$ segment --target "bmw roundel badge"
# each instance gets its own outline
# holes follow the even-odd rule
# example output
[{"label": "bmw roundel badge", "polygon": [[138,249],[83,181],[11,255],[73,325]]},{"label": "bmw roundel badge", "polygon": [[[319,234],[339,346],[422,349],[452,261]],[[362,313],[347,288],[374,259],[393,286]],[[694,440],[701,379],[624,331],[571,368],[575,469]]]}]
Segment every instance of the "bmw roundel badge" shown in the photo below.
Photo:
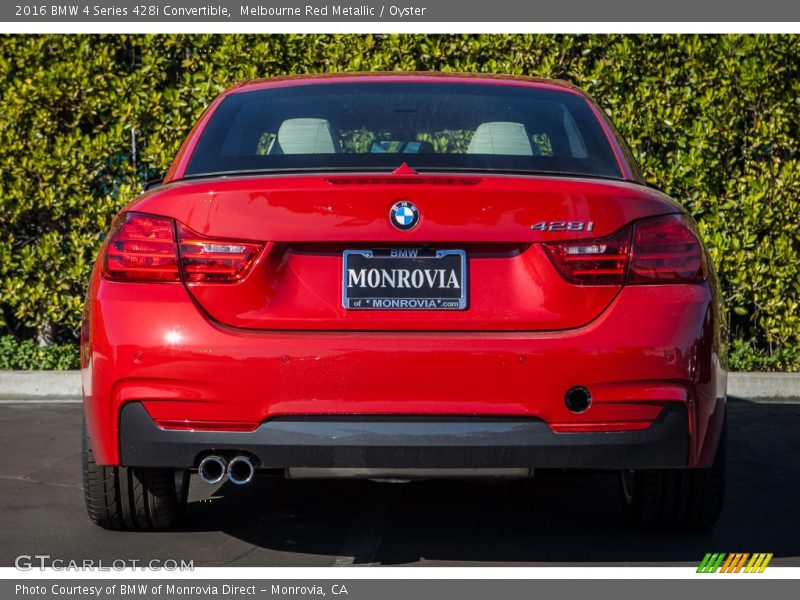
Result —
[{"label": "bmw roundel badge", "polygon": [[413,229],[418,224],[420,216],[418,210],[414,204],[408,201],[399,201],[392,206],[390,213],[390,221],[397,229],[405,231]]}]

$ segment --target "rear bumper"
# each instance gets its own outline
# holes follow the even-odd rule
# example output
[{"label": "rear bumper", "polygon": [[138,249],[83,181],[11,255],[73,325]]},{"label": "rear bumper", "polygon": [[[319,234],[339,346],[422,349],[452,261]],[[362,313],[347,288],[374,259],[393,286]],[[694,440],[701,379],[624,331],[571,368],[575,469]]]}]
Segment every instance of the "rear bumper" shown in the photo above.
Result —
[{"label": "rear bumper", "polygon": [[123,407],[120,423],[121,464],[128,466],[189,468],[197,466],[203,455],[211,452],[229,455],[245,453],[255,458],[257,466],[263,468],[532,468],[629,469],[686,467],[688,451],[688,418],[684,406],[668,403],[651,426],[641,431],[577,433],[555,433],[541,420],[509,418],[425,417],[386,417],[274,418],[250,432],[217,432],[169,430],[158,428],[141,403],[129,403]]},{"label": "rear bumper", "polygon": [[[109,465],[151,463],[160,443],[198,443],[205,450],[219,443],[246,450],[250,447],[266,467],[275,456],[258,449],[278,445],[284,454],[298,453],[298,458],[281,460],[283,466],[319,455],[358,467],[388,454],[421,469],[431,461],[462,454],[471,466],[507,457],[526,462],[525,466],[709,466],[715,450],[724,412],[725,371],[719,366],[708,286],[633,286],[623,289],[604,313],[583,328],[553,332],[387,332],[251,331],[221,327],[195,308],[183,286],[114,283],[94,278],[87,314],[82,378],[87,425],[98,464]],[[340,440],[353,428],[353,414],[380,423],[392,419],[472,423],[460,439],[445,436],[443,446],[463,448],[454,454],[425,441],[424,450],[403,442],[382,450],[386,443],[349,447]],[[253,434],[163,430],[132,434],[121,420],[129,405],[138,405],[158,423],[181,421],[236,422],[260,426]],[[670,403],[684,408],[681,453],[660,451],[660,416]],[[340,432],[328,424],[296,433],[317,441],[305,445],[271,442],[292,420],[343,424]],[[589,388],[593,399],[590,409],[576,414],[565,408],[564,396],[573,385]],[[521,429],[484,431],[472,421],[517,421]],[[175,453],[177,467],[193,463],[197,447]],[[530,441],[509,447],[505,438],[519,431]],[[408,440],[420,434],[412,429],[400,438]]]}]

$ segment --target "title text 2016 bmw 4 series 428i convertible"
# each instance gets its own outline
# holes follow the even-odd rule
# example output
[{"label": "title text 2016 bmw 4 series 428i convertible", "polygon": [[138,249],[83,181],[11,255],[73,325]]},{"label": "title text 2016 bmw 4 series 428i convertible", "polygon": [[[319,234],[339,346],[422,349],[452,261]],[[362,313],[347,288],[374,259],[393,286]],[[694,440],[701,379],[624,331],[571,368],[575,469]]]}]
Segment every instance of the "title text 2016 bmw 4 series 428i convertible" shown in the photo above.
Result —
[{"label": "title text 2016 bmw 4 series 428i convertible", "polygon": [[99,526],[116,529],[169,528],[182,516],[190,473],[209,483],[247,484],[260,470],[294,477],[531,477],[537,469],[600,469],[617,471],[628,515],[639,525],[698,529],[710,526],[721,512],[725,466],[725,334],[715,274],[690,216],[676,201],[646,185],[627,147],[601,110],[581,90],[562,82],[524,78],[430,74],[372,74],[285,78],[247,82],[228,90],[212,103],[189,134],[162,183],[129,203],[113,221],[91,278],[82,337],[82,378],[85,403],[84,484],[88,513]]}]

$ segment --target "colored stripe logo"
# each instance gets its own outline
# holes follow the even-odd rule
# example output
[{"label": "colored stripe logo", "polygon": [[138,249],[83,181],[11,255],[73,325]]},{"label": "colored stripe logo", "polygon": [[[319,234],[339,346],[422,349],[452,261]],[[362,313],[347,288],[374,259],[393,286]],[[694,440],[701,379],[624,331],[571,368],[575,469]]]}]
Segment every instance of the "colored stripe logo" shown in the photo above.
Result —
[{"label": "colored stripe logo", "polygon": [[707,553],[704,557],[697,569],[696,573],[763,573],[773,556],[773,553],[733,553],[729,554],[725,553]]}]

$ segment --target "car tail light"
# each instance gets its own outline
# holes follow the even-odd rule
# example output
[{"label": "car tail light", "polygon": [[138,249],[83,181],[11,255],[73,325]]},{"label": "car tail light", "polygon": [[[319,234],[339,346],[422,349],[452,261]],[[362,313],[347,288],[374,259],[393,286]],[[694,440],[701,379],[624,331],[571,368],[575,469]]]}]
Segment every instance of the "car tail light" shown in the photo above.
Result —
[{"label": "car tail light", "polygon": [[629,226],[603,239],[580,240],[552,243],[548,243],[544,245],[551,259],[563,277],[572,283],[582,285],[618,285],[624,282],[629,255],[631,232]]},{"label": "car tail light", "polygon": [[238,281],[249,271],[263,244],[209,238],[196,233],[177,223],[177,242],[176,237],[176,224],[172,219],[136,213],[125,213],[113,224],[103,263],[103,274],[106,278],[117,281],[179,282],[182,278],[188,282],[217,282],[222,283]]},{"label": "car tail light", "polygon": [[605,238],[546,243],[544,247],[557,269],[567,281],[580,285],[619,285],[623,284],[694,283],[705,280],[707,276],[707,261],[701,244],[688,217],[684,215],[670,215],[640,221]]},{"label": "car tail light", "polygon": [[180,281],[173,220],[134,213],[126,213],[116,220],[111,231],[103,264],[103,273],[106,278],[118,281],[152,281],[169,282]]},{"label": "car tail light", "polygon": [[628,283],[687,283],[704,281],[707,276],[707,260],[700,242],[688,217],[681,215],[672,215],[665,217],[641,221],[635,225],[633,240],[633,249],[628,276]]},{"label": "car tail light", "polygon": [[214,239],[201,236],[182,225],[178,225],[182,271],[187,282],[232,282],[240,280],[248,271],[255,260],[262,245],[256,243]]}]

